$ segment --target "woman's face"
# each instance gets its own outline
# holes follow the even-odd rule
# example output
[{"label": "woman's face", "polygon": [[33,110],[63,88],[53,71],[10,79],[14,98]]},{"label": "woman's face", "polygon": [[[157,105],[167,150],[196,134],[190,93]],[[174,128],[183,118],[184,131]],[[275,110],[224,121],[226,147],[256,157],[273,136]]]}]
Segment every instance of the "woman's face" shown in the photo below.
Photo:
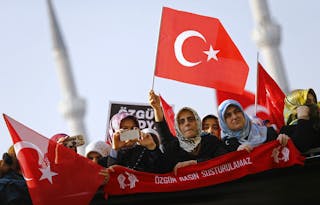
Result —
[{"label": "woman's face", "polygon": [[135,126],[136,128],[136,124],[134,120],[129,118],[126,118],[122,120],[120,124],[120,129],[125,129],[130,130],[134,129]]},{"label": "woman's face", "polygon": [[191,111],[187,110],[184,110],[179,113],[178,120],[179,129],[182,134],[185,138],[189,138],[197,136],[198,132],[197,122],[194,115]]},{"label": "woman's face", "polygon": [[213,135],[219,138],[220,140],[220,129],[218,120],[214,118],[208,118],[204,120],[203,123],[202,127],[203,131],[204,131]]},{"label": "woman's face", "polygon": [[227,108],[225,113],[224,116],[226,124],[230,130],[235,131],[236,131],[240,130],[244,128],[246,122],[245,119],[243,112],[236,106],[235,106],[232,105]]}]

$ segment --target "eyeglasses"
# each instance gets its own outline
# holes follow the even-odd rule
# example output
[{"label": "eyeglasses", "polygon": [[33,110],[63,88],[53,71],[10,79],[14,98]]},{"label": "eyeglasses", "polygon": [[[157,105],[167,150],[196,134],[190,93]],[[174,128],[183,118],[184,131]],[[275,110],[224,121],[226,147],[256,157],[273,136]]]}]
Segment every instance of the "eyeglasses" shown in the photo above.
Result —
[{"label": "eyeglasses", "polygon": [[194,116],[190,116],[186,118],[181,118],[178,120],[178,124],[181,125],[185,123],[185,122],[189,122],[190,123],[195,121],[196,120]]}]

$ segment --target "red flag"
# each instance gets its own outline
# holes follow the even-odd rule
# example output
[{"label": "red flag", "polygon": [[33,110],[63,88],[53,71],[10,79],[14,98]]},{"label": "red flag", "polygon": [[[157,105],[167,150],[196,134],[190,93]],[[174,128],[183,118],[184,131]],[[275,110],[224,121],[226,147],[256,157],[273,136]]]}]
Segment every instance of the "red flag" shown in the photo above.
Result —
[{"label": "red flag", "polygon": [[160,100],[164,115],[165,118],[168,126],[172,135],[176,136],[176,132],[174,126],[174,117],[175,115],[173,110],[171,106],[160,96]]},{"label": "red flag", "polygon": [[284,101],[285,95],[278,85],[264,69],[260,63],[258,63],[258,85],[257,94],[258,104],[263,105],[269,109],[270,113],[271,121],[273,121],[276,125],[278,129],[282,129],[281,128],[284,124],[283,109],[284,111]]},{"label": "red flag", "polygon": [[214,88],[225,91],[241,94],[245,85],[249,68],[236,46],[218,19],[175,10],[164,7],[163,10],[159,38],[155,74],[156,76],[160,77],[197,85]]},{"label": "red flag", "polygon": [[233,99],[239,102],[242,106],[245,112],[250,116],[256,116],[263,120],[267,120],[266,119],[270,120],[271,124],[275,124],[274,123],[271,119],[270,110],[266,109],[268,108],[262,105],[263,104],[258,104],[257,107],[257,113],[255,113],[255,96],[254,94],[250,92],[245,90],[243,94],[241,95],[225,92],[216,90],[217,102],[219,104],[228,99]]},{"label": "red flag", "polygon": [[102,184],[104,177],[98,174],[102,167],[83,157],[77,154],[73,151],[63,146],[57,146],[57,143],[44,137],[43,136],[4,114],[4,118],[12,138],[16,154],[22,169],[24,177],[27,183],[32,200],[34,205],[71,205],[69,204],[85,205],[89,204],[100,185]]}]

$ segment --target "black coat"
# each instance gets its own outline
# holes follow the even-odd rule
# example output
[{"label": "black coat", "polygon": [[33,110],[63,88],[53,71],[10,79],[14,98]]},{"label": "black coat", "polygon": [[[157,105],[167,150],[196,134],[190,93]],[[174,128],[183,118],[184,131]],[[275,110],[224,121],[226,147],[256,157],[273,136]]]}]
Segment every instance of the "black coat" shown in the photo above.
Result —
[{"label": "black coat", "polygon": [[9,172],[2,177],[0,179],[0,204],[3,205],[32,205],[31,199],[28,190],[26,183],[22,175],[19,174],[12,171]]},{"label": "black coat", "polygon": [[195,155],[186,151],[182,148],[180,146],[178,138],[172,135],[165,121],[161,122],[155,122],[155,126],[160,136],[161,140],[162,147],[168,161],[170,171],[172,171],[175,165],[179,162],[191,160],[197,160],[197,162],[202,162],[227,153],[227,151],[224,146],[222,142],[212,135],[207,133],[201,133],[201,140],[200,145],[199,143],[200,148],[199,152]]},{"label": "black coat", "polygon": [[320,145],[320,131],[314,128],[314,122],[311,120],[307,120],[299,119],[296,125],[288,125],[281,128],[280,133],[287,134],[292,140],[295,145],[301,152],[305,152],[310,149],[312,148],[319,147]]},{"label": "black coat", "polygon": [[120,165],[139,171],[154,173],[163,173],[167,172],[168,169],[166,163],[165,157],[158,147],[154,150],[151,151],[144,147],[139,145],[135,145],[135,146],[128,148],[124,148],[120,149],[117,153],[117,157],[115,158],[114,158],[110,156],[107,157],[107,166],[118,165]]}]

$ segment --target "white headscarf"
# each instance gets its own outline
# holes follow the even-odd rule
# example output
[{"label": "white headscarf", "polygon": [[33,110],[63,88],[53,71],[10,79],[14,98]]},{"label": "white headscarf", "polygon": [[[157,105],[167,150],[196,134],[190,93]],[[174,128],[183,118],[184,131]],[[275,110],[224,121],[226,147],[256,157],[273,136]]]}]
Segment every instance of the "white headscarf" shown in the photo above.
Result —
[{"label": "white headscarf", "polygon": [[[252,123],[248,115],[244,112],[242,107],[239,102],[238,102],[234,100],[225,100],[219,105],[218,109],[219,121],[221,128],[221,138],[224,139],[234,138],[234,137],[238,139],[239,143],[244,144],[248,144],[253,147],[257,146],[261,144],[266,141],[267,135],[267,127],[265,126],[260,126],[256,124]],[[244,115],[245,119],[245,125],[241,130],[233,131],[227,126],[224,116],[227,109],[227,108],[232,105],[238,107]]]},{"label": "white headscarf", "polygon": [[[187,107],[184,107],[176,114],[175,119],[175,128],[177,137],[179,141],[180,145],[181,148],[188,152],[192,152],[199,144],[201,142],[201,138],[200,136],[202,128],[201,121],[200,117],[199,116],[196,111],[191,108]],[[191,138],[185,138],[179,128],[178,119],[179,114],[184,110],[187,110],[192,112],[194,116],[197,123],[197,129],[198,127],[197,134],[197,135]]]},{"label": "white headscarf", "polygon": [[106,157],[109,153],[111,149],[111,146],[105,142],[103,141],[94,141],[90,143],[86,146],[85,151],[85,156],[88,157],[88,154],[91,152],[96,152],[102,156],[102,157]]}]

